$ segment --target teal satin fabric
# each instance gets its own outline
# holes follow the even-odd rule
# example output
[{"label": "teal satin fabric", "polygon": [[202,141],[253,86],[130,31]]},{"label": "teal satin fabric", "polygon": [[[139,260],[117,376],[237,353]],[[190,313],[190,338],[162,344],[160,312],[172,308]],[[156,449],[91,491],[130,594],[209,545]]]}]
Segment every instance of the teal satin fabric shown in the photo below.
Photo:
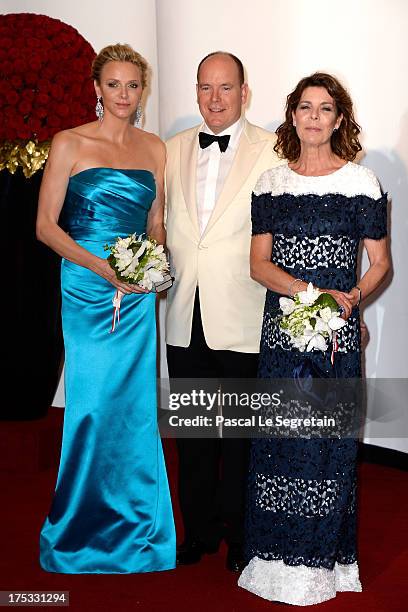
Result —
[{"label": "teal satin fabric", "polygon": [[[114,286],[89,270],[63,259],[62,266],[62,314],[66,357],[65,368],[66,402],[61,460],[53,502],[40,534],[40,563],[46,571],[66,573],[127,573],[165,570],[175,568],[175,531],[166,471],[156,418],[156,327],[154,294],[125,295],[122,300],[120,325],[110,334]],[[71,177],[61,218],[65,228],[77,242],[98,256],[106,257],[103,246],[117,237],[145,231],[148,212],[155,196],[154,176],[148,171],[93,168]]]}]

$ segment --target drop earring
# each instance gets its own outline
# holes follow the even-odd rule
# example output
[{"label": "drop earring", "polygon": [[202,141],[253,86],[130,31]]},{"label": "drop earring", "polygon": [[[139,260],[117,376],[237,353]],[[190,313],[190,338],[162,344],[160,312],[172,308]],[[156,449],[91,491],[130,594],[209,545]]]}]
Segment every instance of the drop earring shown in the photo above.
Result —
[{"label": "drop earring", "polygon": [[102,122],[104,115],[104,109],[102,104],[102,100],[101,96],[97,96],[97,103],[95,108],[95,112],[98,119],[98,120]]},{"label": "drop earring", "polygon": [[135,122],[137,127],[140,127],[141,120],[143,112],[142,109],[141,103],[139,103],[136,110],[135,118]]}]

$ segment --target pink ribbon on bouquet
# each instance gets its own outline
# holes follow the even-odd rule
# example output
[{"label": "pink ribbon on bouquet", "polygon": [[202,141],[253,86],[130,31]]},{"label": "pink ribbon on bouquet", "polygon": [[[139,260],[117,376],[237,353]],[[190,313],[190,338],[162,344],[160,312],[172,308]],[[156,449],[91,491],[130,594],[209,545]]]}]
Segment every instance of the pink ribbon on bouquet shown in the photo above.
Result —
[{"label": "pink ribbon on bouquet", "polygon": [[332,340],[332,346],[331,361],[333,367],[334,365],[334,360],[335,354],[338,350],[337,333],[336,331],[333,331]]},{"label": "pink ribbon on bouquet", "polygon": [[120,311],[121,301],[124,295],[120,290],[116,290],[115,294],[112,301],[113,305],[112,325],[111,328],[110,333],[113,333],[115,331],[116,323],[117,321],[117,325],[119,325],[120,319]]}]

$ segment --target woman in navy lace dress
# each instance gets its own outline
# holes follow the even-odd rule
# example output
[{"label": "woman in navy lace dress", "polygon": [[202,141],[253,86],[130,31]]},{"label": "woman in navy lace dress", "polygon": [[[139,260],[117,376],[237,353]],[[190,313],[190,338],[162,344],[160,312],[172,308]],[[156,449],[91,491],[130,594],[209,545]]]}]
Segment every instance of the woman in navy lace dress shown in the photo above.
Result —
[{"label": "woman in navy lace dress", "polygon": [[[361,147],[358,140],[359,128],[354,119],[351,99],[340,83],[330,75],[317,73],[302,80],[288,97],[285,122],[278,128],[276,150],[288,162],[262,174],[254,190],[252,204],[253,234],[251,253],[252,276],[267,288],[260,353],[259,377],[264,378],[292,378],[295,369],[305,357],[328,376],[332,375],[331,350],[301,353],[291,345],[279,326],[279,297],[304,290],[309,282],[333,296],[343,311],[347,324],[338,332],[338,351],[335,356],[337,376],[344,378],[361,377],[360,351],[359,304],[380,285],[389,267],[386,240],[386,196],[382,194],[377,180],[371,171],[352,162]],[[240,586],[266,599],[298,605],[311,605],[333,598],[340,591],[361,591],[356,550],[356,464],[357,440],[350,438],[298,438],[255,439],[252,444],[247,523],[247,564],[239,580]],[[363,277],[357,282],[356,267],[360,240],[367,251],[370,265]]]}]

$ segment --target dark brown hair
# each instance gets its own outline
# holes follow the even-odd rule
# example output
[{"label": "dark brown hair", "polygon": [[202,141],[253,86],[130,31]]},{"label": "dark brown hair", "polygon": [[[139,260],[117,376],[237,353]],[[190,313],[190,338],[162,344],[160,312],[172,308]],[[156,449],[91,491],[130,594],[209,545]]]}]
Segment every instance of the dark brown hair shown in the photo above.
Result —
[{"label": "dark brown hair", "polygon": [[304,90],[309,87],[324,87],[335,102],[337,115],[344,115],[338,129],[334,131],[331,137],[331,147],[334,153],[341,158],[348,161],[354,160],[358,152],[362,149],[358,137],[361,129],[355,120],[353,112],[352,101],[348,92],[336,78],[329,74],[316,72],[310,76],[303,78],[296,87],[287,97],[285,113],[285,121],[277,128],[276,133],[278,137],[274,149],[280,158],[285,158],[291,162],[296,161],[299,157],[301,149],[300,141],[293,123],[292,113],[296,110]]},{"label": "dark brown hair", "polygon": [[145,59],[128,44],[116,44],[104,47],[98,54],[93,61],[91,75],[94,80],[98,83],[100,83],[100,78],[103,66],[110,61],[129,62],[135,65],[140,69],[141,75],[141,84],[143,89],[146,86],[147,78],[148,65]]},{"label": "dark brown hair", "polygon": [[243,64],[239,58],[233,54],[229,52],[220,51],[216,51],[210,53],[203,58],[200,62],[197,69],[197,82],[199,82],[199,72],[202,65],[208,58],[218,55],[226,56],[233,60],[237,66],[240,85],[243,85],[245,81]]}]

